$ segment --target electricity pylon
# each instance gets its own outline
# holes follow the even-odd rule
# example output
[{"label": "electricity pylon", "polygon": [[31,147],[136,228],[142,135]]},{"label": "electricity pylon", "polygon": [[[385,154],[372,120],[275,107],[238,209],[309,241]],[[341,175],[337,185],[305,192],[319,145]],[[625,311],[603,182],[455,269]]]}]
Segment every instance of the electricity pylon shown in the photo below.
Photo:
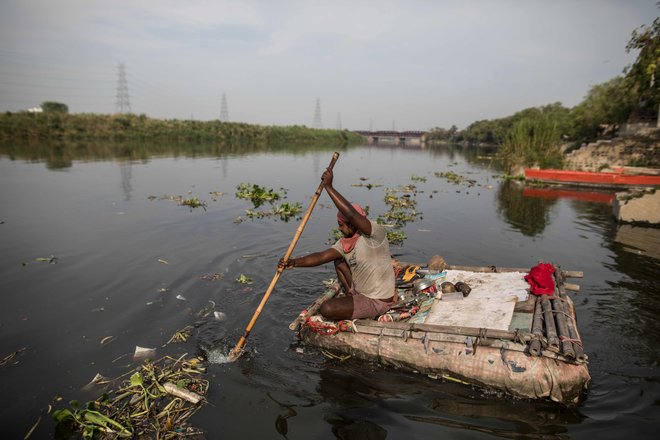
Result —
[{"label": "electricity pylon", "polygon": [[321,114],[320,99],[317,98],[316,101],[314,117],[313,128],[318,129],[324,128],[323,127],[322,121],[321,117]]},{"label": "electricity pylon", "polygon": [[118,66],[118,80],[116,96],[116,109],[118,113],[130,113],[131,111],[128,86],[126,75],[125,66],[123,62],[120,62]]},{"label": "electricity pylon", "polygon": [[228,122],[229,120],[229,115],[227,102],[226,97],[226,95],[223,91],[221,105],[220,117],[220,121],[224,122]]}]

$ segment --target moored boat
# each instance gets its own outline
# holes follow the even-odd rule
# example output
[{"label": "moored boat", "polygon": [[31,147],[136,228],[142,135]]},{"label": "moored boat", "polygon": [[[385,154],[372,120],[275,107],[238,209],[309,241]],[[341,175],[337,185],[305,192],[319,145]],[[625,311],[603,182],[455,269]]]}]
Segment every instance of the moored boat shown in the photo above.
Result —
[{"label": "moored boat", "polygon": [[612,172],[596,172],[567,170],[545,169],[524,169],[525,179],[540,182],[573,185],[580,185],[610,187],[658,186],[660,186],[660,174],[640,174],[627,172],[623,169],[615,170]]},{"label": "moored boat", "polygon": [[565,278],[582,276],[581,272],[563,271],[557,266],[545,265],[554,269],[549,294],[538,295],[530,293],[530,283],[524,279],[534,270],[509,268],[448,266],[443,272],[409,264],[399,270],[408,273],[415,267],[424,278],[432,278],[438,290],[448,283],[457,287],[460,282],[470,288],[446,293],[432,289],[418,292],[408,284],[398,284],[400,299],[391,311],[375,320],[364,319],[338,322],[328,321],[316,313],[323,301],[334,296],[338,286],[331,286],[290,324],[290,329],[298,331],[303,342],[327,350],[332,350],[361,359],[376,360],[383,365],[426,374],[430,376],[503,391],[513,396],[534,399],[548,399],[568,405],[577,403],[586,392],[590,379],[586,357],[578,330],[573,303],[566,293],[567,289],[579,290],[579,286],[565,282]]}]

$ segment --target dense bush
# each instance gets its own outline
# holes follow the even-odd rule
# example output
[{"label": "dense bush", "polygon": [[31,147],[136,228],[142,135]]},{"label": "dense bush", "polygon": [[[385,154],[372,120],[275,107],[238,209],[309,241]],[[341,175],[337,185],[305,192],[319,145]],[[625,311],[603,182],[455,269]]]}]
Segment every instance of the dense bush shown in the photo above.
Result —
[{"label": "dense bush", "polygon": [[97,114],[70,114],[59,112],[29,113],[25,112],[13,113],[8,112],[0,115],[0,140],[9,141],[50,141],[54,140],[69,141],[100,141],[104,140],[123,141],[129,140],[144,141],[152,140],[198,142],[210,141],[225,144],[264,144],[292,142],[327,142],[337,144],[358,143],[362,141],[362,137],[355,133],[347,131],[310,129],[304,126],[265,126],[215,121],[166,120],[149,118],[144,115],[126,114],[105,115]]}]

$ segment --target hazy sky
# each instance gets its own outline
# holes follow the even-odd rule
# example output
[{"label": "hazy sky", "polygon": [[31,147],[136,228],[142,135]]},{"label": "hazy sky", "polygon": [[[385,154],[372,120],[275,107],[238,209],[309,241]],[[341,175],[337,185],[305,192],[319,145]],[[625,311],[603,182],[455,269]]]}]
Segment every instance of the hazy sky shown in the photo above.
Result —
[{"label": "hazy sky", "polygon": [[125,63],[132,112],[152,117],[208,120],[220,117],[222,93],[226,94],[230,120],[269,125],[313,125],[316,99],[320,99],[323,127],[336,129],[339,118],[344,129],[370,129],[426,130],[436,126],[463,128],[473,121],[507,116],[521,109],[559,101],[570,107],[580,102],[591,86],[613,78],[635,59],[635,55],[624,50],[633,30],[643,24],[651,24],[660,11],[655,0],[491,0],[325,1],[77,0],[0,0],[0,111],[27,109],[49,99],[66,103],[72,112],[115,113],[119,62]]}]

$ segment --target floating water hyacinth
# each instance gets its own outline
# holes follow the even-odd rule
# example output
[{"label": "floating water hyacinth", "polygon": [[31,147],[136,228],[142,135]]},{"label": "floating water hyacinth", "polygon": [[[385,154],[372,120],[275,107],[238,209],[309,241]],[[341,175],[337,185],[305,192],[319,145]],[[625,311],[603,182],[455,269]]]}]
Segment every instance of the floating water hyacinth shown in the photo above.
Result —
[{"label": "floating water hyacinth", "polygon": [[252,284],[253,280],[245,275],[244,274],[240,274],[235,280],[237,282],[241,284]]},{"label": "floating water hyacinth", "polygon": [[[208,390],[209,383],[201,377],[205,371],[200,358],[184,358],[185,355],[177,359],[166,357],[154,362],[146,361],[135,370],[128,380],[124,379],[116,389],[108,390],[100,397],[83,405],[77,401],[70,401],[70,408],[57,409],[53,413],[53,420],[81,434],[84,439],[107,438],[183,438],[201,436],[201,431],[189,425],[187,421],[205,402],[204,396]],[[110,381],[98,373],[86,387],[90,389],[98,385],[116,384],[119,380]]]},{"label": "floating water hyacinth", "polygon": [[237,186],[237,191],[234,195],[238,198],[251,200],[255,208],[257,208],[265,202],[272,203],[282,198],[286,195],[286,191],[282,188],[278,191],[260,186],[256,184],[242,183]]}]

